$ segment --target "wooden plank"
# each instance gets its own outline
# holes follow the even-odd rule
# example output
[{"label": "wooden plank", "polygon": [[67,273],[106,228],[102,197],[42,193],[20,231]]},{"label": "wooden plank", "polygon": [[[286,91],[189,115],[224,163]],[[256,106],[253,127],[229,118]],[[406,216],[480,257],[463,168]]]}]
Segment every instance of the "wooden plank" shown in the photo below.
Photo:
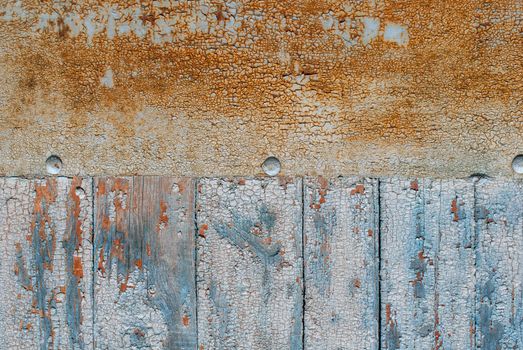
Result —
[{"label": "wooden plank", "polygon": [[378,349],[379,295],[378,273],[379,269],[378,254],[378,230],[379,226],[378,209],[378,184],[377,180],[354,178],[340,178],[329,180],[320,177],[306,179],[304,193],[304,213],[305,301],[305,348],[310,349]]},{"label": "wooden plank", "polygon": [[476,192],[477,196],[477,207],[476,211],[478,240],[477,265],[477,323],[476,327],[477,343],[481,349],[493,350],[500,349],[519,349],[523,347],[523,181],[514,181],[500,180],[496,181],[482,180],[478,184]]},{"label": "wooden plank", "polygon": [[302,349],[302,310],[303,306],[302,269],[302,180],[297,178],[266,178],[262,179],[201,179],[198,188],[197,220],[199,237],[197,242],[198,330],[200,349]]},{"label": "wooden plank", "polygon": [[91,218],[92,214],[92,184],[90,179],[50,178],[46,180],[31,180],[19,178],[0,178],[0,248],[3,256],[0,263],[0,283],[2,287],[0,294],[0,338],[4,349],[86,349],[92,347],[92,297],[90,290],[92,271]]},{"label": "wooden plank", "polygon": [[194,222],[194,188],[192,180],[166,177],[135,177],[131,178],[99,178],[95,180],[96,189],[95,202],[95,265],[97,269],[94,282],[95,298],[95,322],[96,348],[103,349],[126,348],[146,348],[187,349],[196,348],[196,318]]},{"label": "wooden plank", "polygon": [[473,333],[474,329],[475,268],[474,239],[474,191],[473,182],[464,180],[446,181],[386,179],[382,183],[380,189],[381,217],[381,269],[382,348],[390,349],[470,349],[475,346]]}]

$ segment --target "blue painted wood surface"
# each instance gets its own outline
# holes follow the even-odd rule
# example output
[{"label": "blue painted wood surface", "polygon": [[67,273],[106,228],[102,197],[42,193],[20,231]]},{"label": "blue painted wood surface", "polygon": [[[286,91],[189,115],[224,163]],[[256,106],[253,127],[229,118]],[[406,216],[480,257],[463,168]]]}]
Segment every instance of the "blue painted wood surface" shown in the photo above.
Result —
[{"label": "blue painted wood surface", "polygon": [[115,348],[216,349],[248,348],[271,349],[523,349],[523,181],[480,179],[463,180],[323,178],[203,179],[197,180],[163,177],[85,178],[56,178],[40,179],[0,178],[0,284],[0,339],[5,349],[111,349]]}]

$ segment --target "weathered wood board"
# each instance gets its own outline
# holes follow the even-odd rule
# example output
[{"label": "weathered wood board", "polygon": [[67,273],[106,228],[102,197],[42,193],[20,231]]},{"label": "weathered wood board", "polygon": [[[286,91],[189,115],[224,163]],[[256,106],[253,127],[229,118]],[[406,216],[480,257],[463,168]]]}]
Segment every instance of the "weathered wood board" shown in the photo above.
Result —
[{"label": "weathered wood board", "polygon": [[198,327],[199,349],[302,349],[303,286],[302,275],[302,180],[297,178],[238,179],[229,180],[219,179],[201,179],[198,186],[197,203],[198,240],[197,245]]},{"label": "weathered wood board", "polygon": [[479,181],[477,188],[477,205],[476,209],[477,225],[477,290],[476,315],[477,319],[476,332],[476,341],[480,349],[518,349],[523,348],[523,181],[515,182],[501,181]]},{"label": "weathered wood board", "polygon": [[407,179],[374,179],[354,177],[322,178],[211,178],[195,179],[151,176],[122,178],[74,178],[52,177],[45,179],[0,178],[0,284],[0,341],[5,349],[233,349],[475,349],[490,350],[522,348],[523,340],[523,181],[480,178],[453,180]]},{"label": "weathered wood board", "polygon": [[95,349],[137,348],[196,349],[195,236],[194,226],[194,184],[192,180],[167,177],[134,177],[130,178],[95,178],[95,239],[94,310]]},{"label": "weathered wood board", "polygon": [[92,250],[91,238],[92,212],[92,184],[90,179],[72,178],[27,179],[17,178],[0,178],[0,247],[2,256],[0,260],[0,335],[1,347],[5,349],[90,349],[93,343],[92,324],[92,296],[91,292]]},{"label": "weathered wood board", "polygon": [[383,349],[471,349],[475,347],[474,331],[475,311],[474,192],[474,183],[470,180],[443,181],[422,179],[418,180],[385,179],[380,184],[381,255],[381,340]]},{"label": "weathered wood board", "polygon": [[379,266],[378,253],[379,235],[378,180],[350,178],[325,179],[326,178],[306,178],[304,189],[304,237],[305,291],[305,349],[379,349],[379,284],[378,280]]}]

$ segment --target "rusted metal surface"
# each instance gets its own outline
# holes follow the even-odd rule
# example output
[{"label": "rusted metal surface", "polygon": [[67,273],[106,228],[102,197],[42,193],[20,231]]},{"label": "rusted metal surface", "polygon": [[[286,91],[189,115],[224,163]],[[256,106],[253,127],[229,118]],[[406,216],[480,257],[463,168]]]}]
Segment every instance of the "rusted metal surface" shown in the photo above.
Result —
[{"label": "rusted metal surface", "polygon": [[63,174],[163,174],[189,176],[260,174],[260,165],[269,154],[282,160],[282,174],[428,175],[434,177],[467,176],[475,172],[496,176],[512,176],[510,162],[515,155],[523,152],[522,82],[523,64],[521,59],[523,20],[522,4],[519,0],[478,1],[338,1],[334,0],[278,1],[122,1],[48,2],[3,0],[0,6],[0,174],[42,174],[45,160],[50,154],[58,154],[64,162]]}]

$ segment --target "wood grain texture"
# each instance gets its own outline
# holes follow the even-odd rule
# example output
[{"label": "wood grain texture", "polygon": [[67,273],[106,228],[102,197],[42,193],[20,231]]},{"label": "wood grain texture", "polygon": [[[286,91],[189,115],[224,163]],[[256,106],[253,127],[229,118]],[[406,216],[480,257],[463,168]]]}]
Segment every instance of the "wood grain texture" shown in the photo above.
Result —
[{"label": "wood grain texture", "polygon": [[477,221],[477,238],[478,242],[477,255],[477,322],[476,327],[477,343],[480,348],[486,350],[509,349],[519,349],[523,347],[523,181],[503,181],[483,180],[478,183],[476,191],[477,201],[476,213]]},{"label": "wood grain texture", "polygon": [[0,178],[0,248],[2,256],[0,263],[0,337],[3,349],[88,349],[92,347],[92,296],[90,288],[92,265],[91,227],[92,223],[92,184],[90,179],[72,178],[55,178],[30,180],[19,178]]},{"label": "wood grain texture", "polygon": [[302,274],[302,180],[289,178],[239,179],[232,180],[214,179],[203,179],[199,182],[197,219],[198,227],[197,273],[198,299],[198,325],[199,349],[302,349],[302,309],[303,305]]},{"label": "wood grain texture", "polygon": [[389,349],[470,349],[475,347],[474,336],[475,263],[474,244],[474,182],[462,180],[446,181],[386,179],[381,182],[380,194],[381,214],[381,307],[382,311],[381,320],[382,348]]},{"label": "wood grain texture", "polygon": [[196,349],[196,311],[194,223],[194,186],[192,180],[167,177],[134,177],[130,178],[96,178],[95,183],[95,260],[94,299],[96,349],[133,348]]},{"label": "wood grain texture", "polygon": [[378,180],[351,178],[339,178],[330,180],[321,178],[306,178],[304,189],[304,225],[305,303],[305,349],[379,349],[378,331],[379,327],[378,243]]}]

